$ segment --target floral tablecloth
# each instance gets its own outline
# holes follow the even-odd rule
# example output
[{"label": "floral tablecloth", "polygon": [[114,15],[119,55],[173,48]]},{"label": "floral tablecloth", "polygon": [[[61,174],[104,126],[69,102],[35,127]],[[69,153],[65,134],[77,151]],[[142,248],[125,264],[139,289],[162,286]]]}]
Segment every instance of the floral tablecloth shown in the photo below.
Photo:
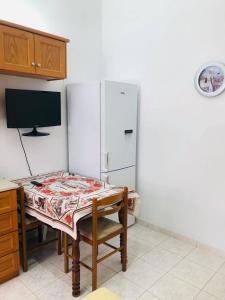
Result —
[{"label": "floral tablecloth", "polygon": [[[70,175],[68,172],[60,171],[42,175],[15,180],[14,182],[24,187],[26,212],[30,215],[51,226],[67,233],[76,239],[76,224],[79,219],[91,213],[92,201],[93,198],[103,198],[117,193],[122,190],[120,187],[116,187],[109,185],[102,181],[96,180],[92,178],[83,177],[79,175]],[[129,210],[131,214],[137,215],[138,207],[138,198],[136,193],[132,193],[128,202]],[[43,186],[37,186],[32,184],[31,181],[39,181]]]}]

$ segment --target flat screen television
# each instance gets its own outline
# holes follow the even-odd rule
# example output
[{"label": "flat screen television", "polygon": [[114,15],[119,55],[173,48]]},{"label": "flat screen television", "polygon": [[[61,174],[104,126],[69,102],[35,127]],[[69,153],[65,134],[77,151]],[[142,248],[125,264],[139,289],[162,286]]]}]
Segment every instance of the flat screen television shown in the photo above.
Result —
[{"label": "flat screen television", "polygon": [[31,90],[9,89],[5,89],[6,110],[7,122],[7,128],[33,128],[33,131],[28,133],[22,134],[28,136],[36,136],[47,135],[49,134],[38,132],[37,129],[39,127],[43,127],[56,126],[61,125],[61,96],[60,92],[44,91]]}]

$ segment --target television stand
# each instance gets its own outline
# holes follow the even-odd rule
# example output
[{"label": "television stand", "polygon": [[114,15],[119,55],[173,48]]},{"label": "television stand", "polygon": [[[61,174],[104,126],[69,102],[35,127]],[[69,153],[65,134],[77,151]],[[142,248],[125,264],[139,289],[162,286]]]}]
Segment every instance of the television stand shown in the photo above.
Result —
[{"label": "television stand", "polygon": [[48,136],[49,134],[50,133],[39,132],[37,131],[37,127],[33,127],[33,130],[30,132],[21,134],[24,136],[29,136],[33,137],[40,136]]}]

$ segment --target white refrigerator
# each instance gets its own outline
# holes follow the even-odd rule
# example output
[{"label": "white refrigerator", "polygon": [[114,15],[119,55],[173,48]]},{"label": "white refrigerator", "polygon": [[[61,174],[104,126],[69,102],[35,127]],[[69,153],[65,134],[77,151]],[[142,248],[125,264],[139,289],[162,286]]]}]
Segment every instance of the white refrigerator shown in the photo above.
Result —
[{"label": "white refrigerator", "polygon": [[[110,81],[95,81],[97,82],[71,84],[67,86],[68,135],[69,163],[69,171],[73,173],[77,173],[82,175],[100,179],[110,184],[114,184],[120,186],[128,186],[129,190],[135,190],[136,180],[136,147],[137,125],[137,101],[138,87],[132,84]],[[128,225],[134,224],[134,217],[128,216]]]}]

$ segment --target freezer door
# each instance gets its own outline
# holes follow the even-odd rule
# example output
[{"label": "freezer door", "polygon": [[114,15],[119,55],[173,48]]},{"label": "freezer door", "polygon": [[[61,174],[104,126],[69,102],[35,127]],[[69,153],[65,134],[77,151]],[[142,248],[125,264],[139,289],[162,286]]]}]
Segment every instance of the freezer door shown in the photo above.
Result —
[{"label": "freezer door", "polygon": [[135,190],[136,172],[136,167],[134,166],[135,167],[131,167],[115,171],[111,172],[103,173],[101,173],[101,180],[105,181],[106,183],[111,184],[118,186],[123,186],[121,187],[127,186],[129,190],[130,191]]},{"label": "freezer door", "polygon": [[[121,170],[105,173],[101,173],[101,180],[102,180],[110,184],[113,184],[117,186],[127,186],[130,191],[133,190],[135,190],[135,180],[136,168],[134,167],[129,167],[131,168],[126,168]],[[131,215],[128,215],[128,227],[134,224],[135,222],[135,217]],[[119,221],[118,218],[118,214],[115,214],[109,217],[109,218],[117,222]]]},{"label": "freezer door", "polygon": [[137,85],[116,82],[108,81],[104,81],[101,85],[101,171],[104,172],[116,170],[132,166],[136,164],[136,144],[137,110]]}]

